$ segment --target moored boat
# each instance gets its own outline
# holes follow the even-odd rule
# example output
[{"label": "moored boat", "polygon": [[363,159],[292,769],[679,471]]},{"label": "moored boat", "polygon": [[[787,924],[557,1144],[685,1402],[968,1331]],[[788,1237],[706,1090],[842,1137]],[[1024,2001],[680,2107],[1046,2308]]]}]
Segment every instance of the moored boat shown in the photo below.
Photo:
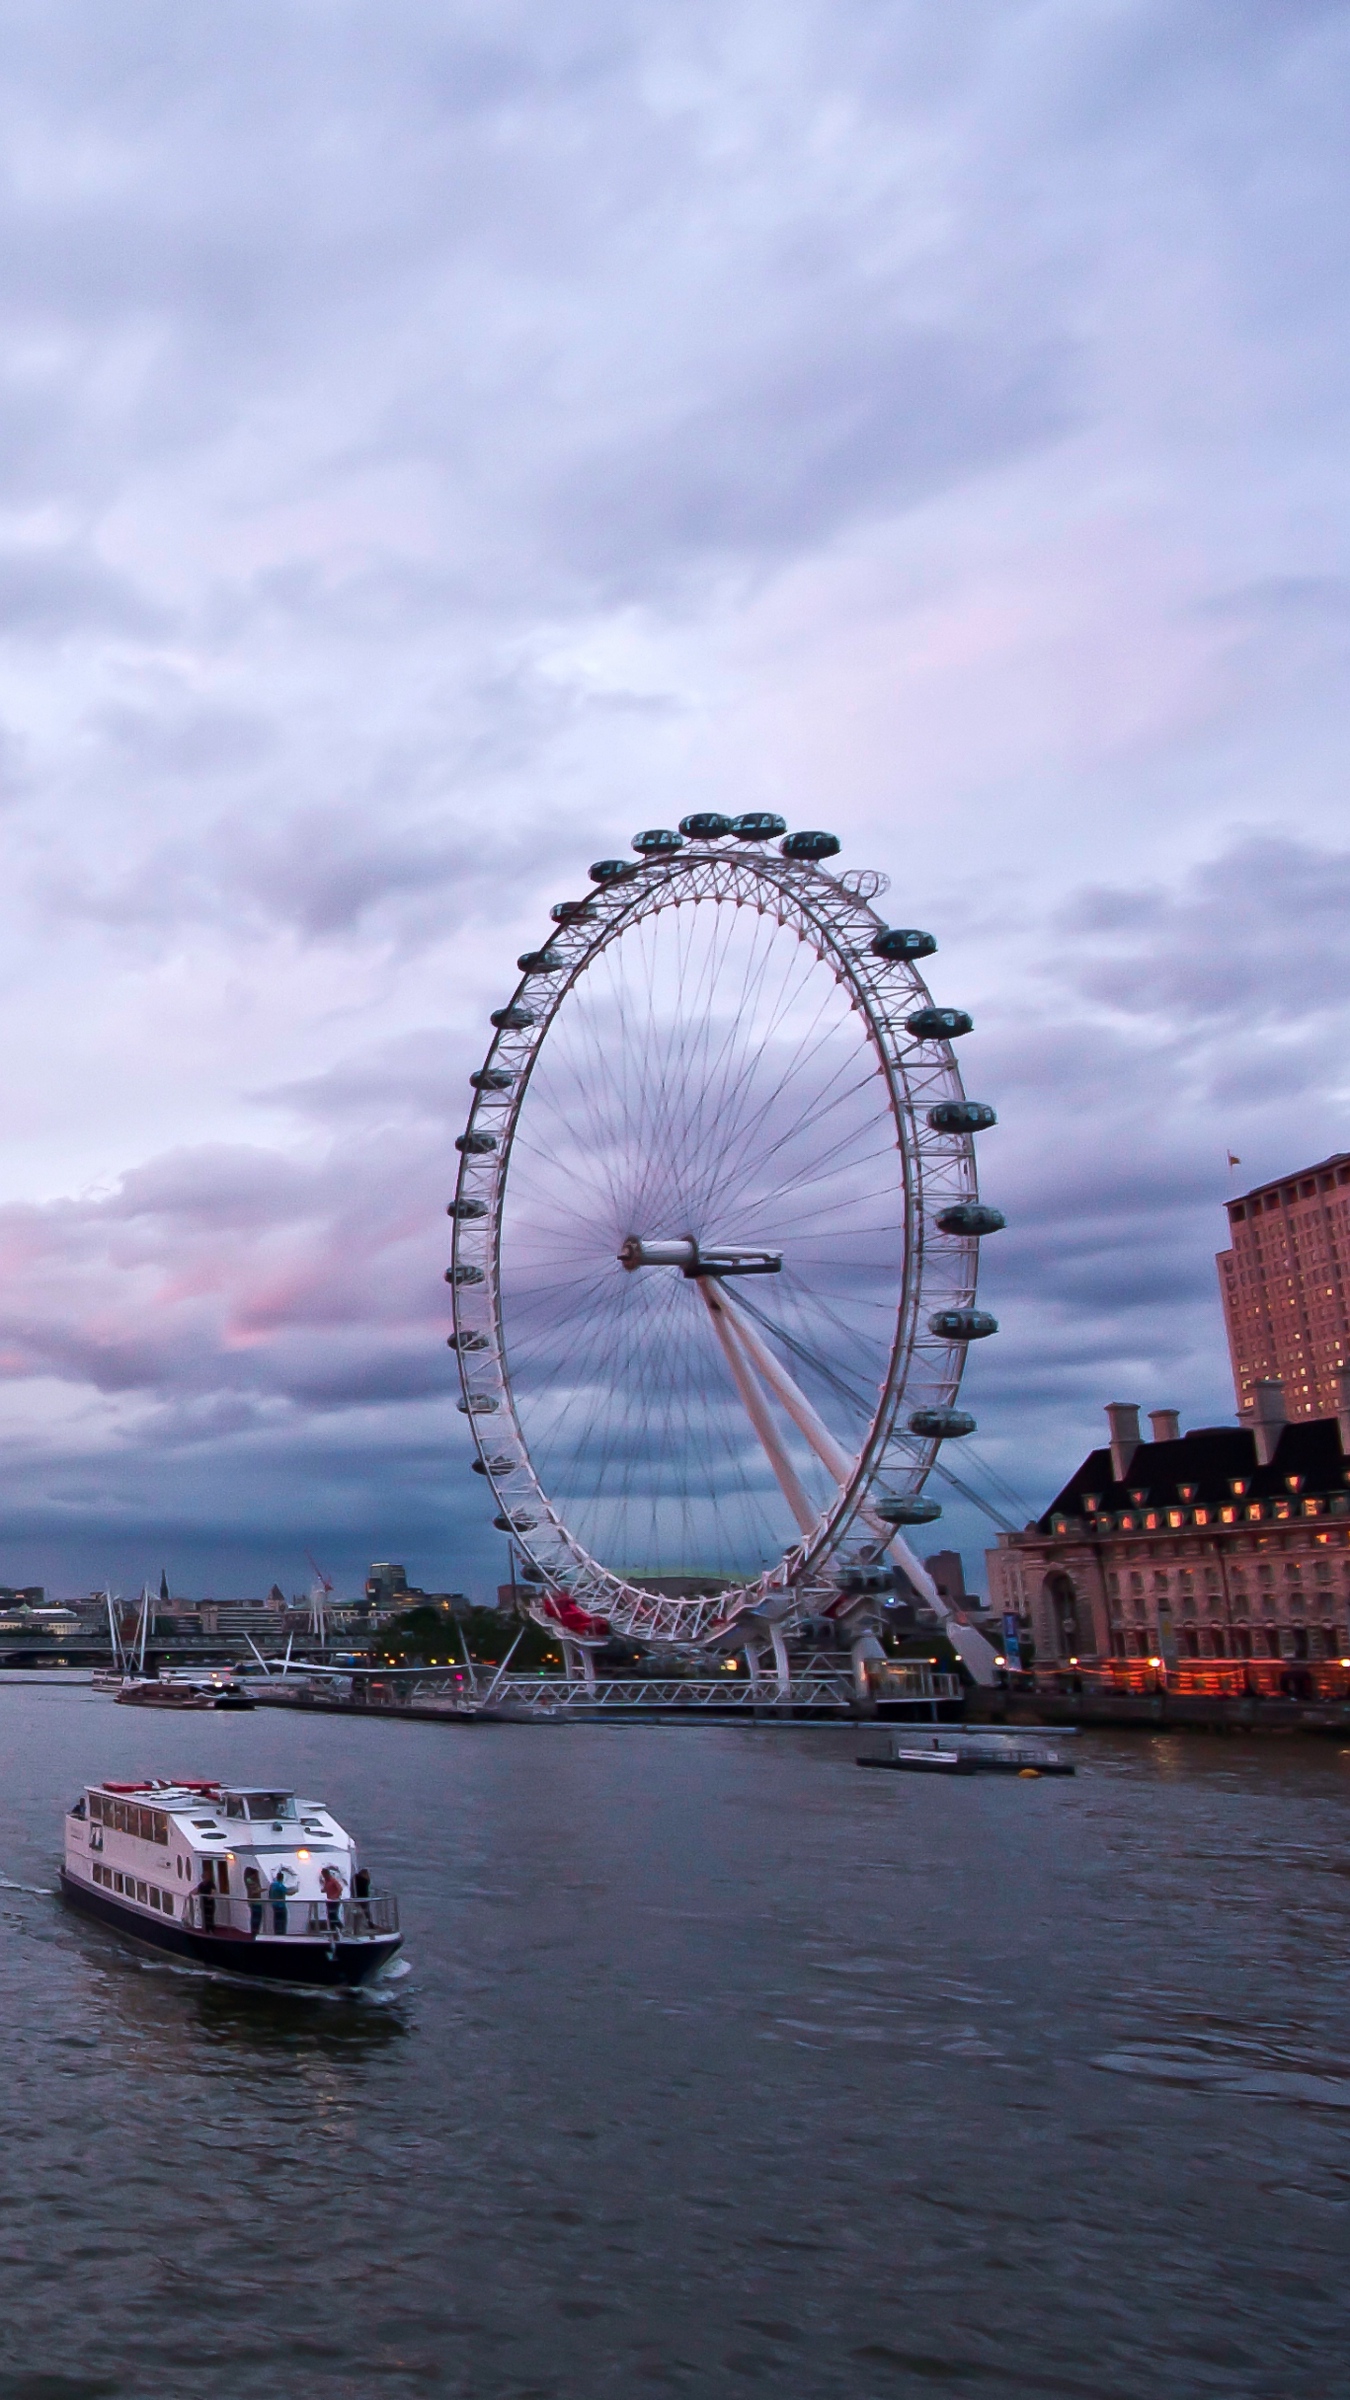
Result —
[{"label": "moored boat", "polygon": [[252,1696],[230,1673],[203,1673],[163,1672],[157,1677],[127,1675],[121,1678],[115,1691],[118,1704],[161,1708],[247,1710],[255,1706]]},{"label": "moored boat", "polygon": [[859,1755],[856,1762],[861,1767],[966,1775],[994,1771],[1025,1776],[1073,1776],[1075,1763],[1056,1744],[1064,1732],[1076,1733],[1076,1728],[1023,1727],[1017,1728],[943,1726],[939,1729],[910,1727],[893,1735],[888,1751]]},{"label": "moored boat", "polygon": [[352,1840],[325,1804],[288,1793],[186,1778],[179,1781],[106,1782],[86,1787],[66,1815],[63,1895],[87,1913],[153,1947],[250,1979],[304,1985],[355,1986],[373,1978],[401,1948],[397,1903],[390,1895],[373,1893]]}]

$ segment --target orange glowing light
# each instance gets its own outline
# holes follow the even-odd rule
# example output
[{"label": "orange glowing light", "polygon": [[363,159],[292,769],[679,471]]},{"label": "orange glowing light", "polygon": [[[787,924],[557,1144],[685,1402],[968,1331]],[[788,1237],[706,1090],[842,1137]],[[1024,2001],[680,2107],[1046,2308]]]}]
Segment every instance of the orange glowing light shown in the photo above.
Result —
[{"label": "orange glowing light", "polygon": [[300,1849],[297,1853],[297,1858],[302,1861],[308,1861],[310,1854],[309,1849]]}]

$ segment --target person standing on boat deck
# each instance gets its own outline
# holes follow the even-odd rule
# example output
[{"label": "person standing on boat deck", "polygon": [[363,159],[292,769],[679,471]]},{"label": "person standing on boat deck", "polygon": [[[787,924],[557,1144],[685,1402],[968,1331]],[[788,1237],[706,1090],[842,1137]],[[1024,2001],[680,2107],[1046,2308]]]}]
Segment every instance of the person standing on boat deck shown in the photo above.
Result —
[{"label": "person standing on boat deck", "polygon": [[209,1934],[215,1931],[215,1900],[214,1863],[208,1859],[203,1862],[200,1880],[195,1888],[195,1895],[200,1901],[202,1931]]},{"label": "person standing on boat deck", "polygon": [[249,1866],[244,1869],[244,1887],[249,1906],[250,1924],[250,1938],[257,1939],[262,1931],[264,1904],[264,1889],[261,1875],[257,1867]]},{"label": "person standing on boat deck", "polygon": [[327,1921],[330,1934],[336,1934],[341,1928],[341,1904],[344,1887],[342,1876],[332,1864],[326,1864],[321,1872],[320,1881],[326,1904]]},{"label": "person standing on boat deck", "polygon": [[363,1866],[356,1869],[352,1883],[353,1905],[352,1918],[354,1931],[364,1930],[368,1935],[373,1929],[370,1909],[366,1904],[371,1896],[371,1875],[369,1869]]},{"label": "person standing on boat deck", "polygon": [[278,1867],[268,1887],[268,1896],[272,1904],[273,1931],[276,1936],[286,1936],[288,1929],[288,1903],[291,1887],[287,1880],[285,1868]]}]

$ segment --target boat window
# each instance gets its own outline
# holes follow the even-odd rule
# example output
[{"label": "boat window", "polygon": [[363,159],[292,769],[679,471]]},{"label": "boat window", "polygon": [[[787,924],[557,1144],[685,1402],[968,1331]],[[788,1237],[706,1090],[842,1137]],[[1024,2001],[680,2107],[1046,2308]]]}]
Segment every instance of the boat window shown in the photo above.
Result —
[{"label": "boat window", "polygon": [[144,1905],[147,1901],[147,1884],[142,1880],[137,1880],[135,1886],[135,1898]]},{"label": "boat window", "polygon": [[105,1804],[102,1795],[97,1793],[90,1793],[89,1798],[90,1814],[93,1821],[101,1823],[105,1821]]},{"label": "boat window", "polygon": [[90,1795],[96,1819],[115,1830],[146,1841],[157,1840],[168,1843],[168,1820],[164,1813],[118,1799],[106,1798],[100,1800],[97,1795]]},{"label": "boat window", "polygon": [[192,1820],[193,1825],[197,1829],[209,1832],[214,1832],[218,1830],[213,1820],[202,1820]]},{"label": "boat window", "polygon": [[227,1861],[222,1858],[216,1861],[216,1877],[217,1889],[224,1895],[229,1895],[229,1870]]},{"label": "boat window", "polygon": [[243,1819],[246,1814],[244,1800],[238,1797],[228,1797],[225,1802],[225,1812],[228,1818]]},{"label": "boat window", "polygon": [[295,1818],[294,1796],[287,1793],[253,1793],[248,1796],[249,1815],[254,1820]]}]

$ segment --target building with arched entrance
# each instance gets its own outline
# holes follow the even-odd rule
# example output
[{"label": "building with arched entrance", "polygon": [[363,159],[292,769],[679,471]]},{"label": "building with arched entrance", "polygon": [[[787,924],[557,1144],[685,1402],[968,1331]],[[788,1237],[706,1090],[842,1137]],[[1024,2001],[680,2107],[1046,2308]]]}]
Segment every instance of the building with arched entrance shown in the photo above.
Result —
[{"label": "building with arched entrance", "polygon": [[1258,1382],[1253,1426],[1199,1428],[1182,1435],[1174,1411],[1152,1413],[1153,1440],[1141,1440],[1137,1406],[1110,1406],[1111,1443],[1089,1453],[1042,1518],[988,1552],[991,1608],[1018,1619],[1038,1664],[1064,1664],[1113,1658],[1317,1660],[1350,1658],[1350,1374],[1347,1370],[1339,1386],[1343,1403],[1337,1416],[1287,1424],[1277,1383]]}]

